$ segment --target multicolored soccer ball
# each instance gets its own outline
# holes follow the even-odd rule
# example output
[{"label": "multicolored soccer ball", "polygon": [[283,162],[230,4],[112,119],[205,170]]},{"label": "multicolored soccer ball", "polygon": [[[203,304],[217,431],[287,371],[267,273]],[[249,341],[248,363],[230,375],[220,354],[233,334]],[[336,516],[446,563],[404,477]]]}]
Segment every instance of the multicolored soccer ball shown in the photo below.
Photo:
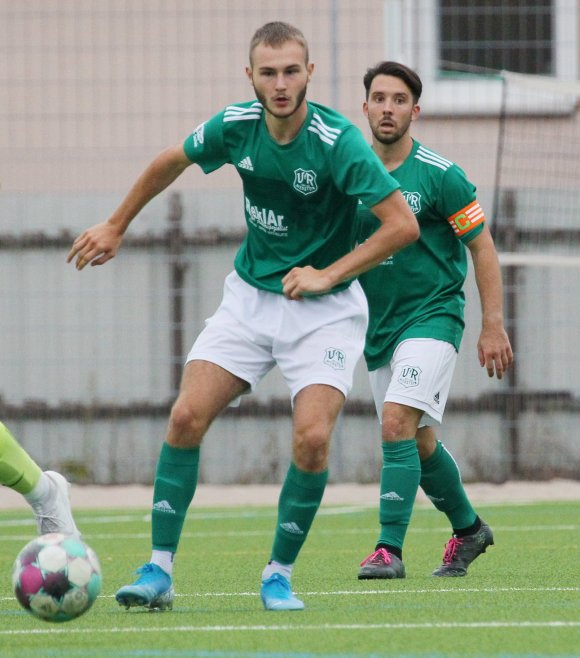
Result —
[{"label": "multicolored soccer ball", "polygon": [[31,541],[20,551],[13,566],[12,583],[17,600],[31,614],[43,620],[54,622],[65,622],[76,618],[85,613],[92,605],[100,592],[102,579],[99,561],[94,551],[79,538],[58,533],[52,533],[40,536]]}]

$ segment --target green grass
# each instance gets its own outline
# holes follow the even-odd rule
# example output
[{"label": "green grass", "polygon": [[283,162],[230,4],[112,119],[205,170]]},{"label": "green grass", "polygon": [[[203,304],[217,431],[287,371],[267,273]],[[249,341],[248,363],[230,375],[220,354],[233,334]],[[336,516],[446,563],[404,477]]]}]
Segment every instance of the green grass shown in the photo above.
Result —
[{"label": "green grass", "polygon": [[377,533],[377,514],[375,509],[322,507],[297,564],[292,584],[307,606],[305,612],[264,612],[258,594],[259,577],[269,553],[275,519],[274,508],[228,509],[190,509],[175,567],[175,584],[178,594],[173,612],[153,613],[136,609],[125,611],[114,602],[116,588],[131,581],[133,569],[149,559],[150,525],[146,510],[77,511],[76,516],[86,540],[100,556],[104,577],[102,594],[87,615],[61,626],[37,620],[21,609],[12,594],[10,580],[12,562],[19,549],[35,534],[27,511],[3,513],[0,523],[0,658],[68,656],[110,658],[136,657],[273,658],[290,655],[299,658],[370,656],[489,656],[580,656],[580,502],[572,503],[479,506],[478,510],[494,530],[496,545],[474,563],[467,578],[437,579],[429,575],[439,563],[448,534],[446,519],[432,508],[416,507],[405,547],[406,580],[391,581],[357,581],[358,562],[373,549]]}]

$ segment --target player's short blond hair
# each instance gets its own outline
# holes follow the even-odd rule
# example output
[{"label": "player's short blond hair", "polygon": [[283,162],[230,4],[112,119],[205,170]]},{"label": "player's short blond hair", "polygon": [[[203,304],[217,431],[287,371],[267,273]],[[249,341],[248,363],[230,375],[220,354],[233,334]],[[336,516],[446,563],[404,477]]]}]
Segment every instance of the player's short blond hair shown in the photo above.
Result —
[{"label": "player's short blond hair", "polygon": [[309,52],[307,40],[299,29],[285,22],[278,21],[267,23],[257,29],[250,42],[249,57],[250,65],[253,65],[252,58],[254,50],[260,43],[270,47],[277,48],[289,41],[295,41],[301,45],[304,51],[305,63],[308,64],[309,58]]}]

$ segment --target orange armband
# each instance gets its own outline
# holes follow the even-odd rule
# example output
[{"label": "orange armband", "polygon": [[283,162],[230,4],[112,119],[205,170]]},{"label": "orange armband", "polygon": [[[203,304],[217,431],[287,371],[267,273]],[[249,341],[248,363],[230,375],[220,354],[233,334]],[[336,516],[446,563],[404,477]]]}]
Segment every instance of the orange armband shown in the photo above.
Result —
[{"label": "orange armband", "polygon": [[447,220],[458,237],[464,236],[474,228],[485,220],[485,216],[483,210],[477,200],[475,200],[456,213],[451,216]]}]

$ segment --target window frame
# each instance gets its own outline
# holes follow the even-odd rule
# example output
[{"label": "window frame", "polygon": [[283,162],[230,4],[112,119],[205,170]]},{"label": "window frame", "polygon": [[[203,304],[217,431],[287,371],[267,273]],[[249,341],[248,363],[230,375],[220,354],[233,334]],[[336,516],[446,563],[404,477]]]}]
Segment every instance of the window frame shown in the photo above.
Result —
[{"label": "window frame", "polygon": [[[421,76],[424,86],[422,105],[424,115],[497,115],[502,109],[503,92],[502,75],[455,74],[439,71],[438,0],[383,0],[383,13],[385,44],[385,59],[400,61],[415,69]],[[578,0],[553,0],[555,12],[554,17],[554,80],[578,80]],[[530,109],[529,98],[524,92],[519,99],[517,94],[510,94],[510,111],[530,113],[558,113],[571,111],[567,105],[556,109],[553,102],[539,103]]]}]

